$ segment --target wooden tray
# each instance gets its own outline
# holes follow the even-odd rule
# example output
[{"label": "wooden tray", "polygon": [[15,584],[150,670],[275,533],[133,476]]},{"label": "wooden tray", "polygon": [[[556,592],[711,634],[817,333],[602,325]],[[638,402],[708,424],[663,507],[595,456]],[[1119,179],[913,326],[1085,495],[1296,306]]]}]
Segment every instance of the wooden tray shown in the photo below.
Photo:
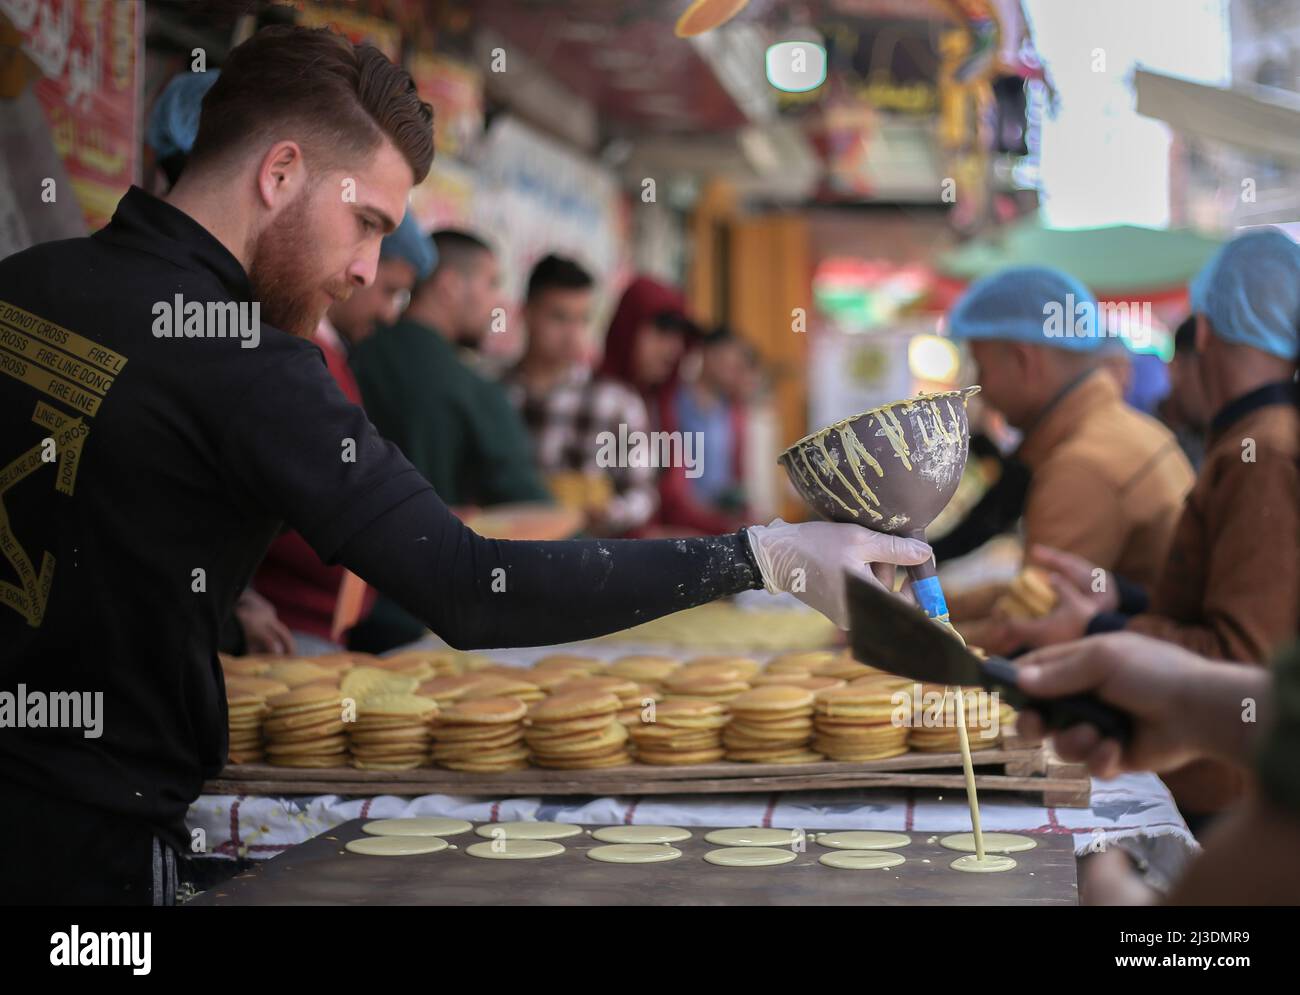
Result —
[{"label": "wooden tray", "polygon": [[[260,765],[230,765],[202,788],[205,794],[287,795],[292,794],[400,795],[446,794],[487,796],[708,794],[861,788],[866,787],[964,789],[960,754],[912,753],[884,760],[860,763],[830,761],[793,765],[723,762],[685,767],[660,767],[635,763],[621,767],[581,771],[564,771],[535,768],[497,774],[464,773],[431,767],[395,772],[358,770],[353,768],[303,769]],[[1015,743],[975,753],[977,787],[982,791],[1016,791],[1037,794],[1047,807],[1089,807],[1091,779],[1082,765],[1064,763],[1042,744]]]},{"label": "wooden tray", "polygon": [[911,843],[897,851],[907,859],[898,867],[877,871],[843,871],[818,864],[818,856],[828,851],[809,837],[794,861],[766,868],[725,868],[706,863],[702,854],[716,847],[703,839],[709,827],[689,827],[693,838],[673,845],[682,851],[681,858],[653,865],[614,865],[586,858],[586,851],[599,843],[586,833],[560,841],[566,853],[541,860],[486,860],[467,855],[465,846],[483,840],[471,832],[447,838],[458,849],[402,858],[362,856],[344,851],[344,842],[362,836],[362,820],[350,820],[204,893],[186,905],[207,906],[242,905],[712,905],[1074,905],[1078,898],[1074,850],[1071,835],[1036,834],[1036,848],[1014,854],[1018,866],[1007,872],[984,874],[956,872],[948,866],[959,854],[940,847],[935,834],[910,832]]}]

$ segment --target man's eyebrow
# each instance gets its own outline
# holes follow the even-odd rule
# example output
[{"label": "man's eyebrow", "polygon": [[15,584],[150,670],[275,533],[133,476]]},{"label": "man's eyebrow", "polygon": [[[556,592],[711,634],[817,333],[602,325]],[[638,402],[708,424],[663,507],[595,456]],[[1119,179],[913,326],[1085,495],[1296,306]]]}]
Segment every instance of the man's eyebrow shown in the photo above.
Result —
[{"label": "man's eyebrow", "polygon": [[383,211],[376,207],[367,205],[363,205],[361,209],[375,216],[381,223],[385,235],[391,234],[397,229],[397,223]]}]

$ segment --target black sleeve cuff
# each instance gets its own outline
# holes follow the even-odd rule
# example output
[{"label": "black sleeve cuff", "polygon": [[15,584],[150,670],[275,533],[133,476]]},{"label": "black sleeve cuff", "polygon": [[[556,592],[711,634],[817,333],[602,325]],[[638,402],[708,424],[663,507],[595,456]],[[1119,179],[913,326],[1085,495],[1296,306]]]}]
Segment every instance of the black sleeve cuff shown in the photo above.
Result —
[{"label": "black sleeve cuff", "polygon": [[1120,575],[1112,573],[1117,590],[1119,602],[1118,607],[1119,612],[1126,615],[1135,615],[1146,611],[1149,605],[1149,599],[1146,589],[1140,585]]},{"label": "black sleeve cuff", "polygon": [[1089,621],[1085,630],[1087,635],[1092,635],[1123,630],[1126,626],[1130,616],[1122,612],[1099,612]]}]

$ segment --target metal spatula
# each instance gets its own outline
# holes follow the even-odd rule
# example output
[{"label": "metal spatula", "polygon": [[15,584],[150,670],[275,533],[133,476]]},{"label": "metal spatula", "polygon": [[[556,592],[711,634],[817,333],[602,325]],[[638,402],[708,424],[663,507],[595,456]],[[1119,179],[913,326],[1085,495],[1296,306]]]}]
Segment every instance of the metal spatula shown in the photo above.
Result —
[{"label": "metal spatula", "polygon": [[1016,686],[1015,668],[1006,658],[996,657],[980,660],[949,632],[917,608],[851,571],[846,571],[846,586],[850,625],[850,645],[855,658],[895,674],[930,684],[976,686],[999,692],[1001,698],[1018,710],[1032,709],[1041,715],[1047,728],[1060,729],[1086,722],[1096,727],[1103,737],[1126,743],[1132,735],[1132,723],[1129,715],[1087,693],[1052,699],[1030,698]]}]

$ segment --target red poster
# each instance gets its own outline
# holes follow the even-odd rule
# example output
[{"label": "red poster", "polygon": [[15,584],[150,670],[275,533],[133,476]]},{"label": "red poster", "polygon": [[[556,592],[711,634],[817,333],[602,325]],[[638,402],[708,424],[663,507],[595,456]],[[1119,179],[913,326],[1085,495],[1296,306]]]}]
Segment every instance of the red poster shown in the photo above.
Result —
[{"label": "red poster", "polygon": [[129,0],[0,0],[0,9],[23,36],[23,49],[44,77],[35,83],[36,93],[48,119],[55,147],[62,159],[90,230],[96,230],[108,221],[124,191],[138,180],[140,132],[140,59],[144,4]]}]

